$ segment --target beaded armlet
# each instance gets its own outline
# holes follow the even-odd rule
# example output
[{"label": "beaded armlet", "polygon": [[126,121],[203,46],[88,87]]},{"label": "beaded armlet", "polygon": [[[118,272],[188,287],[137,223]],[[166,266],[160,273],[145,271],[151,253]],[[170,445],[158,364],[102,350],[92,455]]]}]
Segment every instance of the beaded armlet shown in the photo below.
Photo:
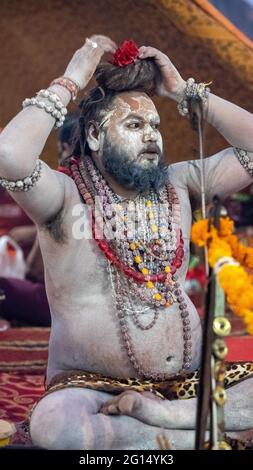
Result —
[{"label": "beaded armlet", "polygon": [[251,177],[253,177],[253,161],[250,160],[250,158],[245,150],[237,148],[234,147],[233,149],[236,157],[240,163]]},{"label": "beaded armlet", "polygon": [[5,178],[0,178],[0,185],[9,191],[29,191],[37,182],[41,176],[41,169],[42,165],[40,160],[37,161],[37,162],[34,170],[30,176],[28,176],[21,180],[21,179],[14,181],[9,180]]}]

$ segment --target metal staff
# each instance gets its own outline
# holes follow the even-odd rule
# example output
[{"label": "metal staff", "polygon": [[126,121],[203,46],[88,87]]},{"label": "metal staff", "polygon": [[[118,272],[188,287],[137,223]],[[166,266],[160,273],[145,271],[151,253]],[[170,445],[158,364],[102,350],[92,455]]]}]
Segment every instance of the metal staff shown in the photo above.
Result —
[{"label": "metal staff", "polygon": [[[199,450],[205,448],[205,435],[208,417],[210,417],[210,437],[207,449],[232,449],[224,440],[224,411],[223,407],[226,401],[226,393],[224,388],[225,368],[224,360],[227,354],[227,347],[223,339],[223,337],[229,334],[231,329],[229,321],[224,316],[225,307],[224,294],[220,286],[214,269],[210,269],[208,288],[206,298],[206,315],[203,327],[203,338],[198,399],[197,416],[196,437],[195,448]],[[221,211],[221,205],[217,195],[214,199],[210,221],[218,230]]]}]

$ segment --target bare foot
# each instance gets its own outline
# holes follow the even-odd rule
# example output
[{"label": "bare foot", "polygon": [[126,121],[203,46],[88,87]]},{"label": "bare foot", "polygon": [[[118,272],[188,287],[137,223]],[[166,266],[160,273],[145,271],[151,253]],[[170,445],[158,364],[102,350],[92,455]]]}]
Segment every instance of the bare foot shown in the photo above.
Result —
[{"label": "bare foot", "polygon": [[131,415],[134,409],[138,408],[141,404],[141,393],[134,391],[130,390],[122,393],[111,400],[107,402],[101,407],[100,412],[104,414],[117,415],[123,414],[127,415]]},{"label": "bare foot", "polygon": [[133,416],[142,408],[144,397],[148,397],[148,398],[156,400],[161,400],[150,392],[145,392],[141,393],[131,390],[129,390],[122,393],[111,400],[107,402],[101,407],[100,412],[107,415],[118,415],[123,414]]}]

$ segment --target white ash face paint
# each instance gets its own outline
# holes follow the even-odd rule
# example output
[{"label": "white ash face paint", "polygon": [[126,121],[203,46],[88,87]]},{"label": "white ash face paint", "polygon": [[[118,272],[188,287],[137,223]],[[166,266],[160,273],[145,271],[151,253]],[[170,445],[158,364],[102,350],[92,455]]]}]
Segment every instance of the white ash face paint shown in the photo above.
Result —
[{"label": "white ash face paint", "polygon": [[158,129],[160,119],[154,104],[150,98],[143,93],[137,92],[126,92],[115,98],[113,107],[110,111],[106,112],[100,125],[101,132],[106,131],[107,137],[123,152],[128,154],[130,160],[134,161],[140,165],[147,167],[151,165],[158,164],[159,158],[159,154],[150,154],[144,153],[147,147],[151,143],[156,143],[161,153],[163,149],[163,144],[161,135]]},{"label": "white ash face paint", "polygon": [[104,116],[99,126],[101,128],[107,128],[112,117],[113,118],[121,118],[123,112],[127,113],[131,111],[131,108],[129,104],[125,102],[122,98],[118,97],[120,98],[116,98],[118,104],[114,104],[111,110],[109,111],[105,111],[101,114]]}]

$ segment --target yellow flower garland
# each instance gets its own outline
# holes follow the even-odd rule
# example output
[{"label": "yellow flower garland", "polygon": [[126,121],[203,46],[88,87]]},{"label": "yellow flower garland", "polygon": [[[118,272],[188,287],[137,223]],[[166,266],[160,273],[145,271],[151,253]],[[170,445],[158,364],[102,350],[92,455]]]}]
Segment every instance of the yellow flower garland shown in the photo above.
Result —
[{"label": "yellow flower garland", "polygon": [[[231,258],[231,264],[227,263],[219,269],[218,275],[219,281],[225,293],[228,302],[231,308],[238,316],[242,317],[246,325],[248,333],[253,334],[253,278],[243,267],[253,269],[253,248],[247,247],[241,243],[233,233],[234,225],[232,220],[227,217],[220,219],[220,226],[219,231],[212,225],[210,225],[207,219],[200,220],[193,224],[191,232],[191,241],[199,247],[208,246],[208,260],[211,267],[215,267],[216,263],[222,258],[227,257]],[[232,264],[233,259],[237,261],[241,265]]]}]

